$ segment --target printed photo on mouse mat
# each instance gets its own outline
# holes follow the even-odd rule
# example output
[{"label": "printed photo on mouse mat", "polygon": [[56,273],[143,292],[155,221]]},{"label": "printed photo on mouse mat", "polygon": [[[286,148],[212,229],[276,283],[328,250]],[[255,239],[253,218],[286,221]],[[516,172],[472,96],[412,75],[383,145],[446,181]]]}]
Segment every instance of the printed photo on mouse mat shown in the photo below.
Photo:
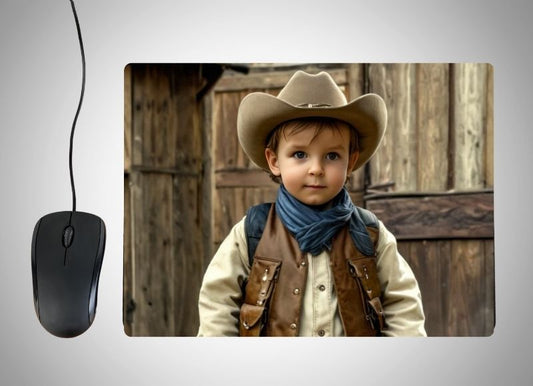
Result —
[{"label": "printed photo on mouse mat", "polygon": [[492,336],[495,324],[493,114],[493,67],[486,63],[417,63],[383,64],[307,63],[129,64],[124,69],[124,239],[123,324],[127,336],[319,336]]}]

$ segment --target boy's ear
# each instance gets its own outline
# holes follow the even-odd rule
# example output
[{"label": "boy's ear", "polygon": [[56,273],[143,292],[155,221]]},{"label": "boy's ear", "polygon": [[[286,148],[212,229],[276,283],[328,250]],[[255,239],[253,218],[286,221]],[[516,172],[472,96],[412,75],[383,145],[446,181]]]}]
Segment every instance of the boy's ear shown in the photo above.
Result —
[{"label": "boy's ear", "polygon": [[356,151],[350,155],[348,167],[347,171],[349,175],[352,172],[355,165],[359,157],[359,152],[358,150]]},{"label": "boy's ear", "polygon": [[270,170],[272,174],[276,176],[280,176],[281,174],[278,161],[278,158],[276,154],[273,150],[269,148],[265,148],[265,157],[267,161]]}]

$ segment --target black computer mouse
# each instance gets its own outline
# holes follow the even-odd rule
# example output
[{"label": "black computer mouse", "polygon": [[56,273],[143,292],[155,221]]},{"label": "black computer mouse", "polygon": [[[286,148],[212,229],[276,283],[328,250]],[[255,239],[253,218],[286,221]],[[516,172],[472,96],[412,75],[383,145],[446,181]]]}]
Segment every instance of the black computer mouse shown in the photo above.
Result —
[{"label": "black computer mouse", "polygon": [[65,211],[48,214],[42,217],[35,226],[32,243],[32,263],[33,289],[35,309],[40,322],[44,328],[55,336],[64,337],[73,337],[81,334],[89,328],[95,318],[99,277],[102,264],[106,237],[105,225],[102,219],[93,214],[75,211]]}]

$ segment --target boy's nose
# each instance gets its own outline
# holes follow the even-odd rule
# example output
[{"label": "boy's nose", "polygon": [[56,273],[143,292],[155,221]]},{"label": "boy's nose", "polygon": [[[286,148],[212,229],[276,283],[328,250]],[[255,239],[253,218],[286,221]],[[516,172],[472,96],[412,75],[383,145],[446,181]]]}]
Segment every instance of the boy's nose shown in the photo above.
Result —
[{"label": "boy's nose", "polygon": [[309,174],[314,175],[322,175],[324,172],[323,166],[321,160],[316,159],[312,159],[311,162],[309,169]]}]

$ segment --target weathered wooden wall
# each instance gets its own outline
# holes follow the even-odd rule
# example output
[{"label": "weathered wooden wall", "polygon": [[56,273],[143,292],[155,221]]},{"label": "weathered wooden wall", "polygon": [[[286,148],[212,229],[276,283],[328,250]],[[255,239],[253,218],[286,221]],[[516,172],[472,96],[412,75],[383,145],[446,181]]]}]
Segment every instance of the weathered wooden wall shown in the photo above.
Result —
[{"label": "weathered wooden wall", "polygon": [[124,198],[125,202],[124,243],[124,326],[127,334],[137,336],[196,335],[198,323],[197,300],[202,276],[205,269],[205,249],[209,250],[210,239],[205,232],[205,223],[209,223],[210,213],[205,213],[202,197],[206,194],[204,173],[205,167],[203,146],[209,131],[204,129],[204,113],[205,103],[197,100],[197,94],[201,87],[200,65],[148,65],[137,64],[127,66],[125,72],[125,171]]},{"label": "weathered wooden wall", "polygon": [[377,93],[383,97],[387,105],[389,116],[388,128],[383,143],[371,163],[371,177],[373,186],[394,181],[391,191],[400,192],[462,190],[481,189],[493,186],[493,161],[492,154],[493,138],[492,115],[492,68],[489,64],[368,64],[368,91]]},{"label": "weathered wooden wall", "polygon": [[[369,164],[372,185],[388,184],[387,192],[366,196],[366,203],[397,236],[399,249],[413,268],[421,287],[427,320],[426,329],[431,336],[486,336],[492,334],[495,322],[493,192],[493,128],[492,111],[493,91],[492,66],[485,64],[369,64],[368,90],[384,96],[389,113],[388,129],[383,145]],[[436,191],[447,194],[435,195]]]},{"label": "weathered wooden wall", "polygon": [[492,68],[489,64],[330,64],[290,66],[252,65],[248,75],[228,71],[216,84],[215,89],[199,102],[192,97],[204,81],[197,65],[175,65],[127,66],[125,73],[125,211],[124,275],[124,321],[126,332],[131,335],[194,335],[198,326],[197,297],[202,275],[214,251],[250,205],[275,199],[278,185],[247,159],[239,145],[236,132],[237,109],[243,97],[254,90],[277,94],[296,70],[328,71],[350,100],[366,92],[376,92],[385,98],[389,115],[387,133],[380,149],[371,161],[352,175],[348,188],[355,203],[372,209],[397,236],[399,250],[410,264],[420,284],[427,319],[426,328],[431,336],[483,336],[492,334],[495,320],[494,288],[493,165]]}]

